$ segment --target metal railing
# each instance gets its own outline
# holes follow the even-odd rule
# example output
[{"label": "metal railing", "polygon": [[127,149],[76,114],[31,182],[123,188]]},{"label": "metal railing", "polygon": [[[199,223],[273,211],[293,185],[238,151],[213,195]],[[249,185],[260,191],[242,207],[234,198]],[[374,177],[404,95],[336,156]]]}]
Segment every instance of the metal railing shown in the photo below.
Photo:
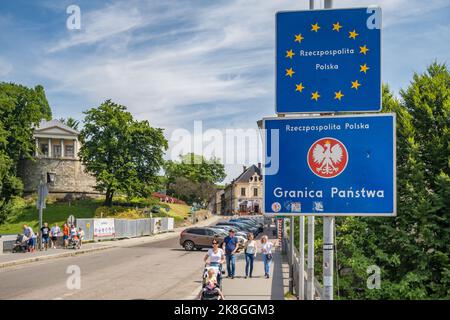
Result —
[{"label": "metal railing", "polygon": [[[291,260],[290,250],[291,248],[291,244],[288,237],[285,232],[282,243],[283,245],[283,252],[285,252],[288,260],[289,266],[293,266],[293,282],[294,294],[299,295],[299,287],[298,289],[299,281],[299,253],[298,249],[294,245],[293,252],[293,259]],[[314,298],[315,300],[319,299],[320,300],[322,296],[322,286],[315,277],[314,279]],[[308,277],[305,269],[304,276],[304,283],[305,285],[304,292],[307,292],[307,285]],[[307,270],[307,261],[305,261],[305,266]]]}]

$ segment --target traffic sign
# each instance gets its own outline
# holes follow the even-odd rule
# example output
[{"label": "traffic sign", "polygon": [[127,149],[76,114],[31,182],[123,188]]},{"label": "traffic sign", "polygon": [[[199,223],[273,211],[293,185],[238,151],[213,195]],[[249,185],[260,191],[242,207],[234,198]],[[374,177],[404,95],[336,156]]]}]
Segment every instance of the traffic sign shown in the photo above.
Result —
[{"label": "traffic sign", "polygon": [[75,217],[72,215],[70,215],[67,220],[67,223],[70,225],[74,224],[75,220]]},{"label": "traffic sign", "polygon": [[344,9],[280,12],[276,16],[276,113],[283,113],[355,112],[368,111],[381,111],[381,8],[377,7]]},{"label": "traffic sign", "polygon": [[396,216],[395,147],[395,114],[379,114],[377,115],[367,115],[269,118],[263,119],[264,137],[264,165],[263,169],[264,193],[264,213],[272,216],[287,215],[327,215]]}]

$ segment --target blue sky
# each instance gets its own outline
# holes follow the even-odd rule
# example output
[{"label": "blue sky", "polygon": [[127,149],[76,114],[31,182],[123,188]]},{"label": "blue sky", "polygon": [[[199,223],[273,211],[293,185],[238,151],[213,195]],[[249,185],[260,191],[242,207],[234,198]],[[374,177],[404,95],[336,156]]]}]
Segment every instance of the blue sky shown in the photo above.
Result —
[{"label": "blue sky", "polygon": [[[262,117],[274,115],[274,23],[275,11],[284,10],[307,9],[309,0],[270,0],[167,1],[137,0],[115,1],[16,0],[0,2],[0,81],[10,81],[30,86],[43,84],[55,118],[71,116],[82,120],[82,111],[97,106],[108,98],[125,105],[138,119],[148,119],[153,126],[165,128],[167,138],[177,127],[192,130],[195,120],[203,120],[203,129],[256,128],[256,121]],[[382,80],[396,92],[407,86],[414,72],[422,72],[431,61],[448,62],[450,55],[450,2],[446,0],[423,1],[417,0],[344,1],[334,0],[335,7],[362,7],[375,4],[383,8]],[[66,8],[73,3],[81,8],[81,30],[67,30],[66,25]],[[227,166],[228,181],[241,170],[241,163]],[[256,155],[256,146],[249,146],[250,152]],[[320,8],[324,1],[316,1],[316,7]],[[248,161],[257,161],[257,156]]]}]

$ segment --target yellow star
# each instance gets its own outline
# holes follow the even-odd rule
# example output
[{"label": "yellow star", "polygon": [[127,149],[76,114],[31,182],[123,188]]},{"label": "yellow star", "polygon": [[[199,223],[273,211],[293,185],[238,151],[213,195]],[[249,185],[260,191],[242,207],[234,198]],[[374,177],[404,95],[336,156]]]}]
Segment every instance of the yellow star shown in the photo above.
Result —
[{"label": "yellow star", "polygon": [[312,95],[311,99],[317,101],[320,96],[317,90],[316,92],[312,93]]},{"label": "yellow star", "polygon": [[340,91],[336,92],[335,91],[335,95],[334,99],[342,100],[340,99],[345,95]]},{"label": "yellow star", "polygon": [[358,87],[362,85],[359,83],[358,84],[358,80],[354,80],[356,81],[351,81],[352,85],[351,88],[355,88],[354,89],[358,90]]},{"label": "yellow star", "polygon": [[362,72],[366,73],[368,69],[370,69],[365,63],[364,65],[360,65],[360,72]]},{"label": "yellow star", "polygon": [[360,53],[363,53],[365,56],[368,50],[369,52],[369,50],[366,45],[365,45],[361,47],[360,45]]},{"label": "yellow star", "polygon": [[321,27],[317,24],[319,23],[314,23],[316,24],[310,26],[312,27],[311,31],[318,32],[318,31]]},{"label": "yellow star", "polygon": [[302,83],[298,84],[296,84],[296,90],[294,91],[297,91],[302,92],[305,87],[302,85]]},{"label": "yellow star", "polygon": [[302,34],[297,34],[299,35],[295,35],[295,39],[294,42],[298,42],[301,43],[304,38],[303,36],[302,38]]},{"label": "yellow star", "polygon": [[288,58],[292,59],[292,58],[295,54],[292,50],[292,49],[288,51],[286,51],[286,58]]},{"label": "yellow star", "polygon": [[339,23],[338,21],[337,23],[333,24],[333,31],[337,31],[339,32],[342,27]]},{"label": "yellow star", "polygon": [[288,76],[292,78],[292,75],[295,73],[291,67],[290,69],[286,69],[286,75],[284,76]]},{"label": "yellow star", "polygon": [[357,33],[356,34],[356,30],[352,30],[354,31],[350,31],[349,34],[349,38],[352,38],[356,40],[356,36],[360,35]]}]

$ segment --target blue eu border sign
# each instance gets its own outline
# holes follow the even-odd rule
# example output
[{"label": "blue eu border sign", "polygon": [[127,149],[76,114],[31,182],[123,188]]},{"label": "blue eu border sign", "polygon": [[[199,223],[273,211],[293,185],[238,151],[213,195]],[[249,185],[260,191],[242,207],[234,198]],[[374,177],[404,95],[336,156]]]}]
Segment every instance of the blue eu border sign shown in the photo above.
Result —
[{"label": "blue eu border sign", "polygon": [[283,12],[276,13],[276,113],[282,113],[357,112],[373,112],[381,110],[381,8],[377,7],[344,9]]},{"label": "blue eu border sign", "polygon": [[264,213],[270,216],[311,215],[322,216],[396,216],[396,173],[395,114],[360,115],[340,116],[268,118],[263,119],[264,157],[263,175],[264,187]]}]

